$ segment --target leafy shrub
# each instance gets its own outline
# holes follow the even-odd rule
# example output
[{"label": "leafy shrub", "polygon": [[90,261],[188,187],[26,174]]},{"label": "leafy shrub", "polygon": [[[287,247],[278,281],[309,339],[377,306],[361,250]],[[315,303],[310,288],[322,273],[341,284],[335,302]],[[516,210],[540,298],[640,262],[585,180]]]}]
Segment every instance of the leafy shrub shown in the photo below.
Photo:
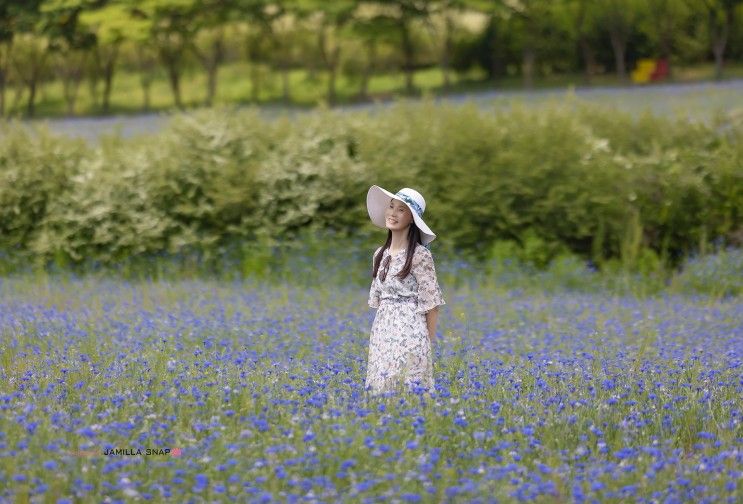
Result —
[{"label": "leafy shrub", "polygon": [[440,237],[432,247],[486,264],[504,243],[511,243],[521,264],[543,270],[556,258],[571,253],[604,269],[616,263],[643,276],[679,264],[685,256],[718,239],[736,246],[743,238],[743,123],[734,117],[709,125],[649,116],[636,119],[616,111],[570,103],[492,112],[473,106],[401,103],[388,110],[361,113],[323,112],[267,120],[254,110],[219,109],[175,116],[166,131],[138,140],[114,140],[92,147],[37,131],[34,136],[13,128],[0,142],[0,249],[6,254],[24,253],[45,262],[120,264],[124,259],[192,254],[217,268],[223,257],[234,257],[242,271],[264,271],[257,265],[277,246],[326,229],[366,245],[378,241],[363,204],[367,188],[375,183],[394,191],[404,186],[417,188],[427,198],[426,220]]},{"label": "leafy shrub", "polygon": [[738,296],[743,294],[743,250],[729,247],[703,256],[692,256],[686,260],[681,270],[672,280],[671,287],[681,292],[694,293],[704,293],[718,297]]},{"label": "leafy shrub", "polygon": [[41,222],[49,212],[51,203],[69,189],[83,162],[91,154],[84,142],[51,135],[46,128],[39,128],[33,134],[17,123],[4,124],[0,133],[0,249],[20,253],[24,253],[28,251]]}]

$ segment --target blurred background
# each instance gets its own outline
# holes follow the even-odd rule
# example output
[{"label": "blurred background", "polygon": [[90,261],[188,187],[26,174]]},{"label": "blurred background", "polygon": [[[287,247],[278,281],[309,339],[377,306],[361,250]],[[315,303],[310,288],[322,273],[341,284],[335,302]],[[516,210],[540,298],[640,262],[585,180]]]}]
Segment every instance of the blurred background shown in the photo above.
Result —
[{"label": "blurred background", "polygon": [[[118,274],[138,278],[203,275],[230,278],[256,277],[296,282],[336,281],[369,286],[371,252],[385,240],[385,231],[370,225],[364,202],[368,186],[415,187],[427,198],[427,221],[439,236],[431,247],[446,283],[491,282],[495,286],[629,290],[648,293],[671,289],[729,295],[743,290],[743,1],[731,0],[272,1],[120,0],[34,0],[0,3],[0,150],[0,273]],[[106,119],[131,114],[106,130]],[[75,136],[86,123],[91,135]]]},{"label": "blurred background", "polygon": [[743,2],[736,0],[331,0],[29,0],[0,2],[0,113],[7,116],[47,116],[128,113],[224,103],[280,103],[304,105],[346,103],[427,93],[585,85],[691,81],[743,77]]}]

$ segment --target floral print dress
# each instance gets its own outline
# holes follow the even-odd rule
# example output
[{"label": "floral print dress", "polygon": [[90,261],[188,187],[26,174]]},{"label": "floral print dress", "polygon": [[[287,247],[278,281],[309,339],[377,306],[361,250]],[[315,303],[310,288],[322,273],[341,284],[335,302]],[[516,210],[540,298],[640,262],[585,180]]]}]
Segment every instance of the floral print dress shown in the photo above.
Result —
[{"label": "floral print dress", "polygon": [[[372,281],[368,304],[377,310],[371,330],[365,388],[375,395],[394,390],[399,392],[401,383],[410,388],[416,385],[430,392],[434,391],[432,347],[429,339],[425,313],[437,306],[446,304],[437,280],[432,253],[421,244],[416,244],[410,272],[404,280],[395,276],[404,266],[406,259],[406,249],[393,254],[384,282],[379,279],[385,258],[390,254],[388,249],[384,250],[377,276]],[[381,247],[375,251],[372,261],[380,251]]]}]

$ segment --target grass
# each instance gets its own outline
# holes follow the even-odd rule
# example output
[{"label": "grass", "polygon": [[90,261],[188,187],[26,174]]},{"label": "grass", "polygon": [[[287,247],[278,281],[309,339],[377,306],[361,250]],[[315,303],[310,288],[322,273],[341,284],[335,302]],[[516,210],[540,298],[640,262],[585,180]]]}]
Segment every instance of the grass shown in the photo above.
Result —
[{"label": "grass", "polygon": [[[500,79],[495,83],[488,81],[483,70],[473,70],[464,74],[451,73],[451,86],[444,89],[442,71],[436,67],[417,71],[415,75],[416,94],[438,95],[491,90],[523,90],[523,83],[520,76],[512,75]],[[224,65],[220,70],[216,104],[242,104],[253,103],[249,76],[250,66],[243,61]],[[144,99],[138,74],[121,70],[115,74],[110,106],[110,114],[138,114],[144,111]],[[326,101],[327,93],[327,75],[322,71],[313,75],[302,69],[290,71],[290,106],[310,107]],[[35,117],[62,117],[68,115],[60,81],[50,81],[39,88]],[[382,100],[405,94],[405,75],[399,72],[372,76],[369,83],[369,100]],[[204,106],[207,76],[197,68],[189,68],[183,76],[181,94],[184,107],[189,108]],[[164,72],[160,70],[156,75],[150,91],[150,112],[164,111],[174,108],[174,100]],[[551,74],[535,79],[532,90],[586,87],[583,74]],[[284,104],[280,75],[263,69],[264,79],[258,104]],[[712,80],[714,72],[713,65],[674,68],[673,82],[695,82]],[[337,104],[349,104],[359,102],[359,81],[340,74],[337,81]],[[80,85],[75,111],[76,116],[90,116],[101,115],[101,107],[94,102],[86,82]],[[10,87],[6,99],[8,117],[22,117],[26,111],[27,92],[23,90],[19,100],[16,99],[16,90]],[[632,84],[619,82],[613,74],[593,76],[590,86],[597,88]],[[724,73],[726,78],[743,78],[743,65],[729,65]]]}]

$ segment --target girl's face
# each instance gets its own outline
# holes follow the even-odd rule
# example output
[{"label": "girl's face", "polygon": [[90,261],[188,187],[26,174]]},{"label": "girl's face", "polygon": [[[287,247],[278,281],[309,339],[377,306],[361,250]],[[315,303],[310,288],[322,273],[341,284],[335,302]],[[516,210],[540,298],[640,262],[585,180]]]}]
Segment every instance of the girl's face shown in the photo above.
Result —
[{"label": "girl's face", "polygon": [[405,204],[398,200],[393,198],[390,202],[385,212],[386,222],[387,228],[391,230],[404,230],[410,225],[413,220],[412,212],[410,210]]}]

